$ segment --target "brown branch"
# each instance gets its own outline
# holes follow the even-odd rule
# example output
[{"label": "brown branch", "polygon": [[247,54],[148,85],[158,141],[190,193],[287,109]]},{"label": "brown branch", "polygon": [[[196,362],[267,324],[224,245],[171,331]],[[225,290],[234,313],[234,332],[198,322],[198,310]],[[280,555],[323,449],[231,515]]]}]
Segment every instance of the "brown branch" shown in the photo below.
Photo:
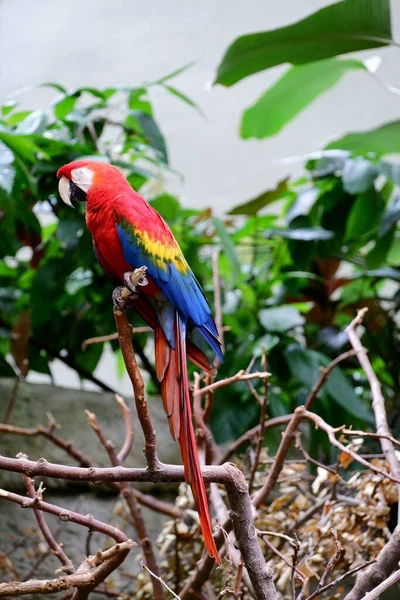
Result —
[{"label": "brown branch", "polygon": [[385,403],[380,384],[367,355],[356,332],[356,328],[361,324],[367,309],[365,308],[357,312],[359,313],[346,329],[350,342],[357,354],[359,362],[367,377],[371,390],[373,400],[372,407],[374,412],[377,429],[377,434],[380,435],[380,445],[385,456],[391,472],[397,482],[397,492],[399,504],[398,515],[398,523],[400,526],[400,462],[397,457],[390,433],[385,407]]},{"label": "brown branch", "polygon": [[[84,352],[90,345],[102,343],[110,341],[118,340],[119,336],[117,332],[105,335],[89,338],[83,341],[81,347]],[[153,331],[151,327],[147,326],[141,326],[135,327],[131,326],[131,334],[138,334],[149,333]]]},{"label": "brown branch", "polygon": [[[136,407],[138,416],[143,432],[145,440],[145,446],[144,451],[147,461],[148,469],[152,471],[157,471],[161,464],[157,455],[156,433],[152,424],[151,419],[146,400],[144,383],[134,354],[131,336],[131,327],[128,322],[125,312],[114,307],[114,316],[119,337],[119,342],[125,365],[127,372],[132,384]],[[146,275],[146,268],[142,267],[135,270],[131,278],[133,286],[135,285]],[[126,288],[122,288],[121,297],[128,298],[132,293]]]},{"label": "brown branch", "polygon": [[374,589],[365,595],[363,600],[379,600],[381,594],[394,585],[400,581],[400,569],[396,571],[380,584]]},{"label": "brown branch", "polygon": [[159,575],[157,575],[148,568],[145,564],[141,563],[141,567],[145,569],[150,575],[153,581],[154,580],[155,580],[167,589],[172,595],[172,596],[178,600],[181,600],[179,596],[175,594],[175,593],[162,579]]},{"label": "brown branch", "polygon": [[352,457],[357,462],[367,468],[383,477],[391,480],[396,483],[400,483],[400,480],[395,477],[390,473],[371,464],[354,451],[347,447],[336,439],[335,434],[337,430],[328,424],[319,416],[311,412],[305,410],[304,407],[298,407],[295,411],[300,411],[303,415],[303,417],[313,422],[317,429],[321,429],[326,433],[331,444],[346,454]]},{"label": "brown branch", "polygon": [[38,425],[34,428],[25,428],[17,426],[2,424],[0,424],[0,432],[2,433],[18,435],[28,437],[42,436],[50,440],[55,445],[63,450],[83,467],[88,467],[92,466],[92,462],[73,446],[72,442],[61,437],[54,433],[56,425],[53,420],[47,428],[42,425]]},{"label": "brown branch", "polygon": [[220,380],[214,382],[209,385],[205,386],[198,391],[200,395],[206,394],[210,392],[225,386],[229,385],[238,381],[245,381],[253,379],[263,379],[270,376],[271,374],[267,372],[259,372],[247,373],[243,370],[241,370],[233,376]]},{"label": "brown branch", "polygon": [[325,586],[325,582],[328,575],[331,570],[333,570],[336,565],[342,558],[345,552],[344,548],[343,548],[338,539],[336,530],[332,529],[331,531],[334,538],[336,547],[336,551],[334,555],[330,558],[322,575],[318,584],[316,591],[320,591]]},{"label": "brown branch", "polygon": [[[227,464],[223,467],[230,476],[225,485],[229,500],[230,508],[230,515],[235,533],[237,545],[241,553],[257,599],[262,600],[275,600],[276,596],[273,580],[273,571],[267,567],[258,541],[253,521],[253,510],[247,484],[242,473],[233,464]],[[180,595],[182,600],[193,598],[193,593],[199,590],[204,582],[201,578],[206,575],[209,562],[208,557],[202,561],[200,568],[196,570]],[[223,536],[218,534],[216,542],[219,546],[222,544]]]},{"label": "brown branch", "polygon": [[340,477],[335,469],[325,465],[310,456],[303,446],[301,440],[301,432],[297,431],[295,434],[295,447],[303,456],[306,461],[316,466],[329,472],[342,481],[344,480]]},{"label": "brown branch", "polygon": [[[28,508],[37,509],[56,516],[62,521],[70,521],[77,524],[99,532],[114,539],[117,543],[129,541],[126,535],[117,528],[96,519],[91,515],[84,515],[46,502],[37,498],[28,498],[12,492],[0,488],[0,499],[7,500],[18,504],[23,508]],[[26,460],[24,459],[17,459],[22,463]]]},{"label": "brown branch", "polygon": [[[119,565],[123,561],[127,554],[136,544],[130,540],[116,545],[103,552],[99,551],[95,556],[91,556],[86,559],[78,569],[76,573],[49,580],[39,580],[33,579],[23,582],[18,582],[0,583],[0,597],[13,597],[30,594],[50,594],[74,588],[91,588],[95,587],[105,579],[103,566],[106,562],[108,570],[111,564],[114,571],[117,557]],[[95,568],[94,572],[91,568]]]},{"label": "brown branch", "polygon": [[[48,439],[57,446],[63,449],[67,454],[73,458],[83,467],[95,468],[93,463],[90,459],[75,448],[71,442],[53,433],[53,429],[57,426],[55,422],[51,421],[48,429],[41,425],[37,425],[36,428],[26,428],[8,425],[0,425],[0,432],[24,436],[24,437],[43,436]],[[133,488],[133,493],[139,502],[150,509],[173,518],[179,518],[183,513],[173,505],[167,502],[159,500],[150,495],[143,493]]]},{"label": "brown branch", "polygon": [[[61,547],[56,541],[44,517],[43,512],[39,509],[34,507],[33,510],[40,529],[52,553],[53,553],[63,566],[60,570],[66,573],[73,573],[75,570],[73,564]],[[37,491],[35,489],[33,480],[25,475],[24,478],[25,485],[29,496],[34,499],[40,500],[42,497],[44,489],[40,485]]]},{"label": "brown branch", "polygon": [[118,463],[122,464],[129,454],[132,448],[133,442],[133,430],[130,410],[124,400],[118,393],[115,397],[118,404],[121,410],[122,415],[125,427],[125,439],[120,451],[117,456]]},{"label": "brown branch", "polygon": [[[258,598],[265,600],[275,600],[275,595],[272,579],[272,571],[266,567],[256,534],[252,534],[254,527],[252,519],[252,507],[247,485],[243,475],[234,465],[228,463],[221,466],[207,466],[201,467],[202,475],[205,482],[214,482],[223,484],[226,489],[231,510],[231,520],[224,524],[224,529],[229,530],[233,526],[238,546],[241,552],[256,594],[259,593]],[[87,468],[66,466],[48,463],[44,458],[36,462],[25,459],[16,459],[0,456],[0,469],[22,473],[32,476],[59,478],[70,480],[97,482],[143,481],[156,483],[165,482],[185,482],[183,467],[172,465],[162,465],[158,471],[151,471],[145,468],[106,467],[101,468],[93,467]],[[215,565],[215,561],[208,557],[199,565],[189,583],[191,588],[195,581],[195,589],[199,590],[208,578],[210,571]],[[31,501],[8,492],[4,491],[0,495],[9,499],[21,498],[27,503]],[[223,536],[217,535],[216,545],[219,549],[223,542]],[[64,514],[68,517],[68,512],[63,509],[58,509]],[[37,507],[46,511],[43,507],[46,503],[42,503]],[[193,596],[187,595],[186,600]],[[112,527],[112,531],[119,531]]]},{"label": "brown branch", "polygon": [[[124,498],[131,516],[134,527],[137,533],[146,563],[150,570],[154,573],[156,577],[152,579],[154,598],[160,600],[164,600],[164,593],[162,585],[157,578],[159,575],[159,570],[151,541],[149,537],[136,499],[130,484],[125,482],[115,484],[118,488]],[[103,446],[106,450],[113,466],[119,466],[120,464],[111,441],[106,438],[98,422],[95,414],[87,410],[85,412],[89,423]]]},{"label": "brown branch", "polygon": [[396,527],[390,539],[377,556],[376,562],[369,567],[361,574],[357,577],[355,585],[352,589],[346,596],[344,600],[359,600],[364,599],[365,595],[386,580],[391,573],[398,567],[400,556],[400,527]]},{"label": "brown branch", "polygon": [[299,424],[304,417],[304,407],[298,407],[295,411],[284,433],[273,464],[265,483],[259,491],[255,495],[253,499],[253,504],[257,507],[266,501],[275,484],[284,465],[284,462]]},{"label": "brown branch", "polygon": [[193,407],[193,414],[197,429],[197,436],[204,440],[206,455],[206,462],[211,463],[217,462],[221,454],[210,430],[205,423],[201,404],[200,383],[200,377],[198,373],[194,373]]},{"label": "brown branch", "polygon": [[[221,458],[219,464],[222,464],[228,461],[239,449],[242,445],[251,440],[257,435],[258,435],[261,429],[261,425],[259,424],[254,427],[250,429],[230,444],[224,454]],[[285,416],[276,417],[266,420],[264,426],[264,431],[276,427],[288,424],[293,416],[293,414],[283,415]]]},{"label": "brown branch", "polygon": [[[375,559],[373,559],[348,571],[326,585],[320,589],[315,591],[310,595],[308,596],[306,600],[312,600],[330,589],[335,586],[348,577],[355,574],[364,569],[375,563]],[[297,599],[300,600],[300,597]]]},{"label": "brown branch", "polygon": [[[250,472],[249,483],[249,493],[252,493],[255,475],[258,467],[259,461],[264,439],[266,418],[267,414],[268,394],[268,380],[264,378],[264,393],[262,399],[260,415],[260,430],[258,436],[255,455],[253,467]],[[265,371],[267,368],[267,359],[266,354],[263,348],[262,362],[262,366]]]}]

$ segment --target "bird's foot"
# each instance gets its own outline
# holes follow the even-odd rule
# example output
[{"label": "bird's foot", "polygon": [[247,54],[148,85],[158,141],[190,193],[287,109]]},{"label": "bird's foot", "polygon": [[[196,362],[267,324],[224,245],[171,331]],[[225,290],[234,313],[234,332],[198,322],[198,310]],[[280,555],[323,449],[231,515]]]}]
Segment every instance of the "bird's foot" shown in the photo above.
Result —
[{"label": "bird's foot", "polygon": [[125,272],[123,277],[125,286],[127,289],[137,296],[138,294],[137,286],[145,286],[149,283],[146,277],[146,271],[147,271],[146,267],[142,267],[133,271]]},{"label": "bird's foot", "polygon": [[127,299],[132,297],[132,294],[126,295],[126,288],[123,286],[117,286],[113,291],[112,295],[113,307],[122,312],[125,312],[127,308]]}]

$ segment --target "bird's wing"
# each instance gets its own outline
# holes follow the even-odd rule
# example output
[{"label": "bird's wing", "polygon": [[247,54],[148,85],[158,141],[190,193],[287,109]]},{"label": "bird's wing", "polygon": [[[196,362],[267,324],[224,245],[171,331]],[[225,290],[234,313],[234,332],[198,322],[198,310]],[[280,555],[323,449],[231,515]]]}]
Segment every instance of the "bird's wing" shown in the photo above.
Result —
[{"label": "bird's wing", "polygon": [[127,214],[122,211],[116,213],[117,232],[122,245],[125,261],[134,268],[146,266],[150,277],[159,289],[183,318],[197,327],[218,356],[222,359],[220,344],[216,327],[206,298],[196,278],[190,268],[180,248],[168,226],[157,212],[146,202],[141,213]]}]

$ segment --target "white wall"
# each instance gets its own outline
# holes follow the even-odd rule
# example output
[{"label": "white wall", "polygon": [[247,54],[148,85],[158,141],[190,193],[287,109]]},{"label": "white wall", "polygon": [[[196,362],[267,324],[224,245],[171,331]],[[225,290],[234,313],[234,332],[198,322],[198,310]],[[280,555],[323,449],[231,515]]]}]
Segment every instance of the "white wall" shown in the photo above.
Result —
[{"label": "white wall", "polygon": [[[172,190],[184,195],[186,204],[194,206],[214,205],[219,211],[251,197],[272,185],[290,169],[274,161],[287,157],[318,149],[327,137],[348,131],[373,127],[382,121],[400,117],[400,98],[390,94],[365,73],[351,73],[334,89],[321,98],[276,137],[263,141],[241,141],[237,133],[240,114],[285,68],[279,67],[244,80],[229,90],[219,87],[208,90],[217,64],[228,44],[240,34],[283,26],[331,3],[327,0],[154,0],[147,2],[131,0],[0,0],[0,95],[2,99],[21,87],[55,80],[71,88],[81,85],[107,86],[114,84],[136,84],[156,78],[192,61],[197,63],[176,80],[176,84],[201,106],[206,118],[160,91],[154,94],[157,115],[168,141],[172,166],[185,176],[185,182],[172,181]],[[386,61],[379,73],[381,77],[400,88],[399,49],[378,50]],[[50,91],[34,89],[20,97],[26,107],[42,108],[51,97]],[[392,0],[395,37],[400,41],[400,1]],[[372,51],[361,53],[365,57],[377,53]]]}]

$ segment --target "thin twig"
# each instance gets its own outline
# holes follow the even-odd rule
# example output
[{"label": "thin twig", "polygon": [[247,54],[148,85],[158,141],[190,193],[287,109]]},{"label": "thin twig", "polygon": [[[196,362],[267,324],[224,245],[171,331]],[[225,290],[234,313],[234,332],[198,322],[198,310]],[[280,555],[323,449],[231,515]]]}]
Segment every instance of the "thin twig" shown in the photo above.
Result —
[{"label": "thin twig", "polygon": [[120,451],[117,456],[118,463],[121,464],[123,463],[129,454],[132,448],[133,442],[133,430],[130,410],[124,400],[118,393],[115,397],[118,404],[121,410],[125,427],[125,439]]},{"label": "thin twig", "polygon": [[[102,343],[110,341],[118,340],[118,332],[105,335],[89,338],[83,341],[81,347],[84,352],[90,345]],[[131,326],[131,334],[138,334],[149,333],[153,331],[151,327],[147,326],[141,326],[135,327]]]},{"label": "thin twig", "polygon": [[284,461],[286,457],[295,434],[300,423],[303,418],[304,407],[298,407],[295,411],[284,433],[273,464],[265,483],[259,491],[255,495],[253,499],[253,504],[257,507],[266,501],[270,493],[275,485],[284,464]]},{"label": "thin twig", "polygon": [[[41,531],[51,551],[57,558],[63,566],[59,571],[62,571],[68,574],[72,574],[75,570],[73,564],[61,547],[56,541],[45,519],[42,511],[37,508],[33,508],[35,516]],[[33,480],[25,475],[24,478],[25,485],[29,496],[34,499],[42,499],[44,488],[40,487],[36,493]]]},{"label": "thin twig", "polygon": [[168,590],[172,595],[172,596],[178,600],[181,600],[180,596],[177,595],[162,579],[159,575],[157,575],[153,572],[143,563],[141,563],[141,567],[147,571],[150,575],[152,579],[156,580],[158,582]]},{"label": "thin twig", "polygon": [[[268,397],[268,380],[264,378],[264,392],[262,400],[260,415],[260,431],[258,435],[257,443],[253,466],[250,473],[249,482],[249,493],[252,493],[255,475],[258,467],[259,461],[264,439],[265,427],[267,413]],[[266,372],[267,368],[267,359],[266,354],[263,348],[262,363],[262,367]]]},{"label": "thin twig", "polygon": [[376,562],[376,559],[371,559],[373,560],[368,561],[363,564],[348,571],[326,585],[320,589],[315,591],[309,596],[308,596],[306,600],[312,600],[330,589],[348,577],[355,574],[364,569],[372,565]]},{"label": "thin twig", "polygon": [[254,379],[263,379],[270,376],[270,373],[266,372],[259,372],[247,373],[243,370],[241,370],[233,376],[220,380],[216,381],[209,385],[204,387],[199,390],[199,394],[203,395],[220,388],[229,385],[238,381],[244,381]]}]

